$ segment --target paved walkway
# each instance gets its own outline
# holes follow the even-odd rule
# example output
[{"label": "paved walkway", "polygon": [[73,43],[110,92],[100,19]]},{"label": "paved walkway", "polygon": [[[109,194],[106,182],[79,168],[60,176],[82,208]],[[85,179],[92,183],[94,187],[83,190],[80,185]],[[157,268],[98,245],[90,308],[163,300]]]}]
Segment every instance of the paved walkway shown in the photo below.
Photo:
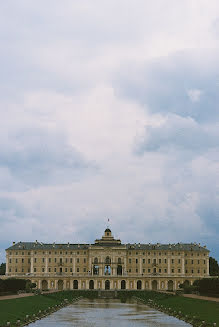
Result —
[{"label": "paved walkway", "polygon": [[[5,300],[10,299],[21,298],[26,297],[33,296],[36,294],[32,293],[20,293],[22,294],[8,295],[4,296],[0,296],[0,300]],[[41,293],[43,294],[47,294],[57,292],[57,290],[54,291],[54,290],[50,291],[46,291]]]},{"label": "paved walkway", "polygon": [[219,298],[212,297],[202,296],[197,295],[193,294],[184,294],[183,296],[185,297],[197,299],[212,301],[219,302]]},{"label": "paved walkway", "polygon": [[0,296],[0,300],[4,300],[11,299],[20,298],[32,296],[35,294],[31,293],[21,293],[23,294],[8,295],[4,296]]}]

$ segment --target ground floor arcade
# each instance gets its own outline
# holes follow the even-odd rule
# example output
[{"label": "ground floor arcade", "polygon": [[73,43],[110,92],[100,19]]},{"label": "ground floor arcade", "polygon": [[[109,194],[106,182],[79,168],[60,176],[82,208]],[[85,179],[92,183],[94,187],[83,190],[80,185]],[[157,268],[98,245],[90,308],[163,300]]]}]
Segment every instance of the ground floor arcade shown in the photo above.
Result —
[{"label": "ground floor arcade", "polygon": [[189,285],[193,284],[193,281],[197,278],[157,278],[155,277],[149,278],[99,278],[61,278],[61,276],[58,278],[37,278],[31,279],[31,282],[36,283],[36,287],[43,290],[72,290],[76,289],[89,290],[125,290],[148,290],[175,291],[179,289],[179,285],[185,282]]}]

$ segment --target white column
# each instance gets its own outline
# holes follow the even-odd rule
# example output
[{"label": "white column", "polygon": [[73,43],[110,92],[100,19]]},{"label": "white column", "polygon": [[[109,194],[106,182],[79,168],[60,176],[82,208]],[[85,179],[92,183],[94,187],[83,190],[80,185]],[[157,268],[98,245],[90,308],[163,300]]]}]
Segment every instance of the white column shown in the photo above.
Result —
[{"label": "white column", "polygon": [[45,272],[47,275],[48,271],[48,257],[46,252],[45,265]]},{"label": "white column", "polygon": [[6,275],[8,275],[8,274],[9,268],[8,270],[9,261],[8,254],[6,254]]},{"label": "white column", "polygon": [[142,258],[141,257],[139,258],[140,262],[140,270],[139,272],[142,276]]},{"label": "white column", "polygon": [[170,258],[168,256],[168,275],[170,275]]},{"label": "white column", "polygon": [[124,274],[126,277],[127,273],[127,259],[128,258],[124,257]]},{"label": "white column", "polygon": [[186,259],[182,258],[182,273],[184,276],[185,272],[185,260]]},{"label": "white column", "polygon": [[33,266],[34,260],[33,255],[33,251],[31,251],[31,271],[30,271],[32,275],[34,271],[33,270]]},{"label": "white column", "polygon": [[74,256],[73,258],[73,274],[75,274],[75,260],[76,260]]}]

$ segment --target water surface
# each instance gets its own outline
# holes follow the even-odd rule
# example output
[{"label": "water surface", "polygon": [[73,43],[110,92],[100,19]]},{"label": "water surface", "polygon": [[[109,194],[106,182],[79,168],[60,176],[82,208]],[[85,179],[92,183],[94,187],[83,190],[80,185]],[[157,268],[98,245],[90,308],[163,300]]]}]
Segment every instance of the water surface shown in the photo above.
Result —
[{"label": "water surface", "polygon": [[173,317],[171,317],[154,309],[147,307],[146,305],[140,304],[134,301],[128,301],[125,303],[121,303],[120,300],[106,299],[94,299],[96,300],[83,299],[76,303],[67,307],[63,308],[47,317],[27,326],[32,327],[68,327],[72,326],[79,327],[118,327],[139,327],[143,326],[152,327],[185,327],[190,325]]}]

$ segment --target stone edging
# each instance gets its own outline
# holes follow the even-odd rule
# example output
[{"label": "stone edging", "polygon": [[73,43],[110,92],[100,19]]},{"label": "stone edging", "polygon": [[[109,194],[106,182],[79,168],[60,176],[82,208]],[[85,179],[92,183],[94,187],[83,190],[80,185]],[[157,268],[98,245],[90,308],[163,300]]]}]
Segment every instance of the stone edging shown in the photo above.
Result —
[{"label": "stone edging", "polygon": [[201,319],[195,316],[191,317],[192,316],[185,315],[180,311],[175,311],[171,308],[170,307],[168,308],[162,305],[158,305],[155,301],[151,299],[147,300],[142,299],[134,296],[133,298],[149,306],[150,307],[167,314],[170,316],[172,316],[184,321],[190,324],[194,327],[216,327],[216,323],[211,324],[201,320]]},{"label": "stone edging", "polygon": [[64,302],[62,302],[58,305],[56,305],[52,307],[48,307],[48,309],[41,311],[40,309],[39,312],[36,314],[31,315],[33,316],[26,315],[25,320],[25,321],[16,320],[18,321],[15,323],[13,323],[7,322],[5,326],[6,327],[10,326],[11,327],[19,326],[20,327],[26,326],[38,320],[42,319],[59,310],[64,307],[76,302],[82,298],[82,296],[80,297],[75,298],[71,301],[67,300],[69,299],[64,299]]}]

